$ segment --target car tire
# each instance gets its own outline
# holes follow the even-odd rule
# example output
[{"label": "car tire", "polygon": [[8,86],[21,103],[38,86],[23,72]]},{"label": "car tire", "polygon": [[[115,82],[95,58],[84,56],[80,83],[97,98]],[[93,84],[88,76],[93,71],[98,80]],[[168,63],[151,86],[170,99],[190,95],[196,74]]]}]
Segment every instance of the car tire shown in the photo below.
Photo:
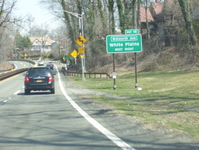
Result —
[{"label": "car tire", "polygon": [[55,94],[55,89],[54,88],[50,90],[51,92],[51,94]]},{"label": "car tire", "polygon": [[26,89],[25,90],[25,95],[26,95],[30,94],[30,90]]}]

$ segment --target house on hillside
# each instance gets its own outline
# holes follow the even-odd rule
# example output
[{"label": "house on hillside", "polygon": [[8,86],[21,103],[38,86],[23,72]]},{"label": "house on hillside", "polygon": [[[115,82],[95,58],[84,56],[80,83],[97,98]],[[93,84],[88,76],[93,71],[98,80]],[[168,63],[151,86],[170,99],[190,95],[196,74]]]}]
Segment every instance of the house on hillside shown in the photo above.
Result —
[{"label": "house on hillside", "polygon": [[159,42],[160,41],[164,41],[166,47],[174,44],[177,43],[178,40],[182,40],[178,38],[181,33],[181,28],[178,27],[183,26],[181,10],[179,5],[175,5],[179,3],[178,2],[173,0],[167,0],[167,3],[165,3],[159,0],[155,0],[155,2],[152,2],[150,8],[152,14],[155,22],[154,22],[156,26],[156,33],[158,33]]},{"label": "house on hillside", "polygon": [[163,16],[164,3],[159,0],[155,0],[157,1],[151,3],[150,10],[151,13],[154,19],[154,29],[155,29],[154,31],[159,34],[158,35],[160,41],[164,41],[164,14]]},{"label": "house on hillside", "polygon": [[53,40],[49,37],[29,37],[30,40],[32,44],[31,49],[31,51],[36,52],[48,53],[49,52],[54,48],[55,48],[56,44],[56,41]]},{"label": "house on hillside", "polygon": [[[141,30],[141,34],[144,35],[147,33],[146,24],[148,20],[148,22],[149,27],[152,31],[154,28],[154,19],[150,10],[147,6],[147,8],[145,7],[140,7],[140,16]],[[147,13],[147,18],[146,16]]]},{"label": "house on hillside", "polygon": [[[166,14],[163,12],[165,7],[163,2],[160,0],[156,0],[153,2],[151,2],[149,7],[140,6],[140,17],[141,29],[141,33],[143,36],[147,34],[146,24],[148,20],[148,26],[150,30],[150,34],[158,34],[159,40],[163,41],[165,36],[165,28],[164,30],[165,18],[166,20],[168,15],[164,15]],[[173,0],[168,0],[168,4],[172,4]],[[147,14],[147,18],[146,16]]]},{"label": "house on hillside", "polygon": [[156,22],[162,22],[164,20],[163,11],[164,6],[162,2],[158,1],[154,1],[156,2],[152,2],[150,7],[151,9],[150,8],[153,17]]}]

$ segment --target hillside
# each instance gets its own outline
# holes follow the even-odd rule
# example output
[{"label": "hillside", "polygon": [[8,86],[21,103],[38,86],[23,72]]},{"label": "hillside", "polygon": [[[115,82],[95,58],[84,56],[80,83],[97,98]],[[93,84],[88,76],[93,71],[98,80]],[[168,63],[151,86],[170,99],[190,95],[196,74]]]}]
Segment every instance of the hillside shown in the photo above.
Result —
[{"label": "hillside", "polygon": [[[187,47],[179,48],[169,47],[164,50],[157,53],[152,52],[152,53],[143,50],[142,52],[137,54],[137,68],[139,72],[161,71],[174,71],[195,70],[199,70],[199,50],[196,48],[191,49]],[[130,53],[126,54],[118,54],[115,56],[116,60],[116,72],[119,72],[134,71],[134,65],[135,63],[134,54]],[[111,59],[110,63],[106,65],[100,67],[96,67],[89,70],[89,71],[94,72],[103,72],[112,73],[113,71],[112,55],[108,54],[109,59]]]},{"label": "hillside", "polygon": [[[151,52],[144,50],[140,53],[137,53],[137,66],[138,72],[142,72],[161,71],[174,71],[195,70],[199,70],[199,51],[196,47],[191,49],[187,47],[179,48],[169,47],[164,50],[157,53]],[[115,68],[117,73],[118,72],[134,71],[135,65],[134,53],[129,53],[127,54],[115,54],[116,66]],[[112,54],[106,54],[106,56],[100,61],[104,63],[104,59],[108,60],[105,65],[100,65],[96,63],[94,67],[89,68],[91,69],[86,68],[88,72],[106,72],[111,74],[113,71],[113,65]],[[13,67],[12,63],[6,62],[1,62],[0,65],[0,70],[11,70]],[[87,56],[87,61],[91,61],[90,60]]]}]

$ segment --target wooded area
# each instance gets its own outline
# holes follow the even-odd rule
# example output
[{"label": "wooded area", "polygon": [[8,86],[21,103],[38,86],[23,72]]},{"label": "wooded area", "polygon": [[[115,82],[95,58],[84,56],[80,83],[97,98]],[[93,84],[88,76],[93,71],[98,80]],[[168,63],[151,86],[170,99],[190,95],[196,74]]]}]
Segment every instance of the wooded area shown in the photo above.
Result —
[{"label": "wooded area", "polygon": [[[87,69],[97,69],[112,64],[112,55],[106,53],[106,35],[124,34],[125,29],[139,29],[143,39],[143,52],[140,53],[138,58],[140,63],[144,62],[143,68],[140,68],[140,71],[157,70],[176,70],[181,69],[185,64],[190,65],[195,67],[191,69],[198,69],[199,63],[198,36],[199,38],[199,1],[195,0],[124,0],[41,0],[41,5],[45,5],[49,10],[52,13],[58,18],[63,21],[65,25],[48,35],[55,37],[55,36],[59,39],[66,37],[71,40],[66,44],[70,44],[67,51],[70,52],[75,49],[78,49],[74,39],[78,38],[80,32],[79,21],[78,17],[82,17],[83,21],[83,30],[84,36],[87,40],[85,47],[86,63]],[[8,0],[1,0],[0,27],[0,60],[6,60],[13,52],[13,47],[6,42],[14,40],[4,40],[12,34],[14,34],[8,29],[13,27],[13,22],[9,20],[12,16],[11,12],[14,12],[13,8],[17,0],[13,1],[12,5],[8,5]],[[123,68],[133,67],[134,61],[133,54],[120,54],[116,56],[117,65]],[[68,11],[80,15],[78,16],[71,15]],[[59,12],[55,14],[54,10],[59,10]]]}]

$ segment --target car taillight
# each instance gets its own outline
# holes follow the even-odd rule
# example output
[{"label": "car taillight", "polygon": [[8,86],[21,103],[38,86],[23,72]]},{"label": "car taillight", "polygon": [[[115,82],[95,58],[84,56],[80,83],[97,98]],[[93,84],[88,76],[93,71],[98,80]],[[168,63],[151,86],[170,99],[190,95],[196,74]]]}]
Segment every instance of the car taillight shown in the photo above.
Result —
[{"label": "car taillight", "polygon": [[25,77],[25,82],[29,82],[29,80],[30,82],[29,77]]},{"label": "car taillight", "polygon": [[50,82],[54,81],[54,80],[53,76],[49,76],[48,82],[49,81]]}]

